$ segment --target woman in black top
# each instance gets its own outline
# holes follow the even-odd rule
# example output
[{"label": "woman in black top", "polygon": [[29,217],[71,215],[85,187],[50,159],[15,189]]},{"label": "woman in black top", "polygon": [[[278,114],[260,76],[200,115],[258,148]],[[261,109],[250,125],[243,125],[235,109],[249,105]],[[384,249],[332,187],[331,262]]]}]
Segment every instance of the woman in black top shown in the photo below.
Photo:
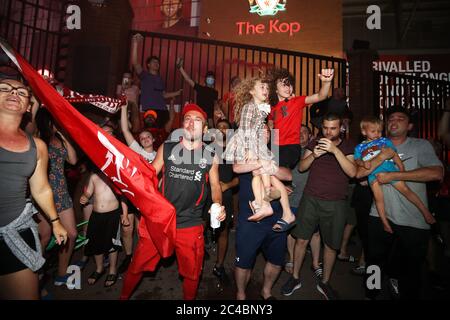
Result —
[{"label": "woman in black top", "polygon": [[[4,78],[0,83],[0,255],[1,259],[0,268],[0,299],[39,299],[38,276],[35,272],[43,262],[37,254],[35,260],[30,262],[30,256],[20,254],[34,249],[38,249],[39,243],[33,235],[37,234],[36,225],[32,223],[30,205],[26,203],[26,194],[28,182],[32,196],[36,202],[48,216],[52,223],[53,233],[58,244],[65,243],[67,239],[67,232],[61,224],[56,212],[52,191],[48,182],[47,173],[48,153],[45,144],[42,140],[32,137],[19,128],[23,116],[30,108],[30,102],[31,92],[24,84],[18,81]],[[28,215],[24,214],[28,207]],[[19,225],[19,219],[24,222]]]}]

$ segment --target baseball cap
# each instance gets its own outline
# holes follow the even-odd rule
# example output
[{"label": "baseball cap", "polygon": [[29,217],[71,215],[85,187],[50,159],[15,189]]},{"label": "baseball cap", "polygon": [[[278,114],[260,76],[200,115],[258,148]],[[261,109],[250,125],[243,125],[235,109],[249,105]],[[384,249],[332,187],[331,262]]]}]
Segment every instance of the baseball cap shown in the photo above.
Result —
[{"label": "baseball cap", "polygon": [[183,109],[182,113],[183,117],[187,112],[191,111],[195,111],[200,113],[206,121],[208,119],[207,115],[203,109],[199,106],[195,104],[186,104]]},{"label": "baseball cap", "polygon": [[145,112],[144,115],[144,119],[149,116],[153,116],[153,117],[156,121],[157,117],[157,113],[153,110],[149,110]]}]

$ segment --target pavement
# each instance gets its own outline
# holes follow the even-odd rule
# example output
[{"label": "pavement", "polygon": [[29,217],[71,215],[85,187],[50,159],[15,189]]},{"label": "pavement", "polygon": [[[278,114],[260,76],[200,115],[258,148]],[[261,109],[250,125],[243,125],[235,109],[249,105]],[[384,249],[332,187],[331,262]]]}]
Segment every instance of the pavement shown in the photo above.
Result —
[{"label": "pavement", "polygon": [[[146,273],[132,296],[130,300],[177,300],[182,299],[182,283],[177,270],[176,258],[170,258],[162,261],[156,271],[151,273]],[[65,286],[54,287],[51,276],[55,269],[54,264],[46,272],[45,287],[53,296],[55,300],[118,300],[123,282],[121,276],[115,285],[109,288],[104,287],[105,275],[94,285],[87,284],[87,278],[95,269],[94,259],[90,258],[88,263],[81,273],[81,289],[70,290]],[[229,283],[222,284],[212,273],[216,256],[215,243],[208,249],[209,259],[205,260],[202,277],[199,285],[198,300],[234,300],[236,289],[234,281],[234,230],[229,233],[229,248],[224,266],[230,280]],[[350,269],[356,265],[352,263],[337,261],[330,282],[341,298],[345,300],[364,300],[363,277],[350,274]],[[290,275],[283,270],[273,288],[272,295],[280,300],[323,300],[323,296],[317,291],[313,274],[310,268],[311,264],[311,256],[307,252],[301,275],[302,287],[288,297],[284,296],[280,293],[281,287]],[[254,300],[260,300],[260,291],[262,287],[263,270],[265,261],[261,253],[257,259],[247,291],[247,299]],[[357,257],[360,252],[360,246],[357,242],[349,246],[349,253]],[[80,259],[82,255],[82,250],[77,250],[72,259],[72,263]],[[119,253],[119,264],[124,257],[124,253]]]}]

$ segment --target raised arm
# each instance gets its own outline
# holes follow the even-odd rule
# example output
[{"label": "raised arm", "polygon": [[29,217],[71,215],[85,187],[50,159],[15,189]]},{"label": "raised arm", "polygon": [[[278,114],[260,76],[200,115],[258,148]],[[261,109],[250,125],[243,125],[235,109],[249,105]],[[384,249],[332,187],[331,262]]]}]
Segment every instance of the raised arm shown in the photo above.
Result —
[{"label": "raised arm", "polygon": [[121,111],[121,116],[120,121],[121,129],[128,146],[130,146],[135,140],[129,128],[128,121],[128,102],[126,105],[122,106]]},{"label": "raised arm", "polygon": [[36,96],[32,95],[30,100],[31,108],[31,121],[26,125],[25,130],[28,133],[34,136],[37,136],[37,128],[35,119],[37,112],[39,109],[39,103],[35,97]]},{"label": "raised arm", "polygon": [[69,164],[74,165],[76,164],[78,160],[76,151],[75,149],[66,137],[66,136],[59,131],[56,133],[58,133],[62,140],[64,146],[67,152],[67,156],[66,160]]},{"label": "raised arm", "polygon": [[195,85],[195,83],[191,78],[186,72],[183,67],[183,60],[182,58],[178,58],[177,60],[177,64],[176,65],[186,82],[192,87],[196,86]]},{"label": "raised arm", "polygon": [[174,101],[176,101],[172,98],[170,102],[169,111],[169,119],[165,125],[164,128],[167,133],[170,133],[172,129],[173,122],[175,118]]},{"label": "raised arm", "polygon": [[33,198],[45,214],[47,215],[51,222],[53,230],[53,233],[58,244],[65,243],[67,240],[67,232],[60,222],[55,206],[52,189],[48,181],[48,173],[47,169],[48,163],[48,152],[45,144],[41,139],[34,138],[37,149],[37,162],[35,170],[29,181],[31,194]]},{"label": "raised arm", "polygon": [[136,133],[140,131],[141,129],[140,118],[140,114],[138,106],[135,102],[129,102],[128,107],[129,112],[130,110],[130,115],[131,131],[134,133]]},{"label": "raised arm", "polygon": [[141,42],[143,38],[140,34],[137,34],[132,37],[131,52],[131,62],[136,73],[139,75],[143,70],[142,66],[138,63],[138,48],[139,42]]},{"label": "raised arm", "polygon": [[322,81],[322,85],[318,93],[311,95],[306,97],[305,102],[306,105],[317,103],[326,99],[330,90],[332,81],[334,76],[334,69],[322,69],[320,74],[318,76],[321,81]]}]

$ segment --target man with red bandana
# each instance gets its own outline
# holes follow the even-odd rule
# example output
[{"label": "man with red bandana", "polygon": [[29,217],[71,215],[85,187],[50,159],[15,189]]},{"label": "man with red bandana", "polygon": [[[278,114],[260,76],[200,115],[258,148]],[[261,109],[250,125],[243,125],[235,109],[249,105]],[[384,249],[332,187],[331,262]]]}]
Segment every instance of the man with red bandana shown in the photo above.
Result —
[{"label": "man with red bandana", "polygon": [[[196,104],[187,104],[182,111],[183,118],[182,129],[171,134],[174,140],[165,142],[158,150],[156,157],[152,163],[157,175],[162,172],[161,192],[172,204],[176,209],[176,224],[177,230],[175,244],[175,250],[180,274],[183,278],[183,299],[192,300],[196,298],[199,280],[202,270],[204,251],[203,224],[202,215],[203,209],[206,204],[208,189],[206,184],[210,182],[212,202],[220,204],[222,210],[218,218],[222,222],[226,216],[222,201],[222,193],[220,185],[218,167],[219,161],[213,150],[202,141],[203,135],[207,129],[206,123],[208,115]],[[141,275],[131,275],[134,279],[130,281],[137,284]],[[126,292],[130,292],[130,283],[127,283]]]}]

